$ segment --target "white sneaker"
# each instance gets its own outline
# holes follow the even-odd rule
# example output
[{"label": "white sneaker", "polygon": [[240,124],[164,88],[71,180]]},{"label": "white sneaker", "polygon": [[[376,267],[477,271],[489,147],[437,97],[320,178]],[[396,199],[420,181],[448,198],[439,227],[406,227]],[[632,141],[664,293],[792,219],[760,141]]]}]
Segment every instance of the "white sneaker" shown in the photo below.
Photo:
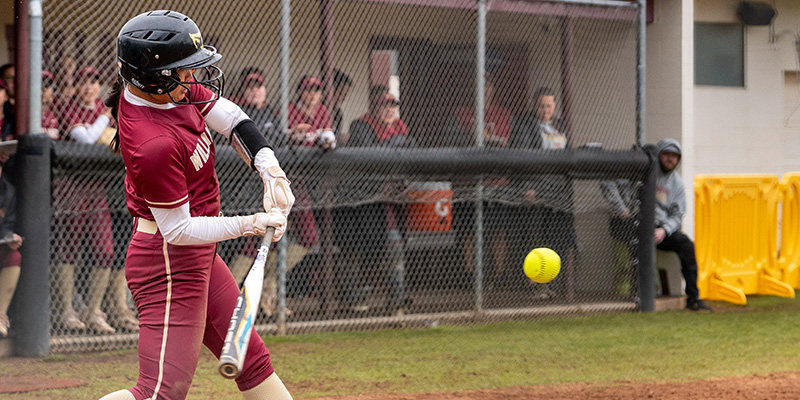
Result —
[{"label": "white sneaker", "polygon": [[115,329],[110,326],[106,320],[106,316],[101,310],[96,310],[88,315],[85,321],[86,326],[90,329],[94,331],[99,334],[112,334],[116,332]]},{"label": "white sneaker", "polygon": [[8,331],[10,327],[10,322],[8,316],[5,314],[0,314],[0,338],[4,338],[8,336]]},{"label": "white sneaker", "polygon": [[537,290],[537,291],[534,296],[537,299],[542,300],[546,300],[555,298],[557,294],[556,293],[545,286]]},{"label": "white sneaker", "polygon": [[126,308],[110,314],[108,321],[118,328],[126,331],[133,332],[139,332],[139,321],[136,317],[134,313],[129,309]]},{"label": "white sneaker", "polygon": [[79,319],[76,313],[72,310],[67,310],[69,311],[64,311],[61,317],[61,326],[67,330],[82,330],[86,329],[86,325]]}]

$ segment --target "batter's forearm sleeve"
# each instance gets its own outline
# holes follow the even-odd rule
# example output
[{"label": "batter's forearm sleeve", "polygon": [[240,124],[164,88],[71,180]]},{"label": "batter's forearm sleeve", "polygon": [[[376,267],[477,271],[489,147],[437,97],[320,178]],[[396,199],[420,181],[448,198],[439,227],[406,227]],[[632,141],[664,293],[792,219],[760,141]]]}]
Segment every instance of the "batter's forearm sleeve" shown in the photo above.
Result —
[{"label": "batter's forearm sleeve", "polygon": [[264,135],[241,108],[229,100],[224,98],[220,98],[206,116],[205,121],[210,128],[220,133],[231,140],[231,144],[247,165],[253,167],[253,159],[260,149],[267,147],[271,147]]},{"label": "batter's forearm sleeve", "polygon": [[245,120],[250,120],[249,116],[237,105],[229,100],[224,98],[219,98],[211,109],[206,115],[205,120],[206,124],[212,129],[223,135],[230,139],[232,130],[240,123]]},{"label": "batter's forearm sleeve", "polygon": [[248,119],[240,122],[233,130],[230,138],[232,146],[246,163],[250,166],[255,169],[254,160],[259,151],[264,148],[271,148],[265,137],[256,126],[254,122]]},{"label": "batter's forearm sleeve", "polygon": [[190,217],[189,204],[186,203],[179,207],[170,209],[150,207],[152,213],[159,230],[169,244],[178,245],[194,245],[214,243],[239,237],[244,235],[242,217],[237,216],[231,217]]}]

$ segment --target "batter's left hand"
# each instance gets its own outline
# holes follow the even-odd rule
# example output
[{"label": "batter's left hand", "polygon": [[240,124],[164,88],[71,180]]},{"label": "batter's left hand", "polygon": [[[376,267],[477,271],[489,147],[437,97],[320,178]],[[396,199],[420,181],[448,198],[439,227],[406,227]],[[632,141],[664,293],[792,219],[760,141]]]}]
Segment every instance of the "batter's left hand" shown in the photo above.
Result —
[{"label": "batter's left hand", "polygon": [[280,210],[276,209],[273,209],[266,213],[257,213],[253,215],[242,217],[240,221],[243,235],[245,236],[258,235],[264,235],[266,231],[267,227],[274,227],[275,229],[272,239],[273,242],[278,242],[286,230],[287,220]]},{"label": "batter's left hand", "polygon": [[290,187],[290,183],[286,176],[285,172],[281,169],[276,158],[272,150],[268,148],[263,148],[258,153],[255,158],[254,164],[261,177],[264,184],[264,191],[263,202],[264,210],[269,212],[276,207],[287,218],[294,203],[295,199]]}]

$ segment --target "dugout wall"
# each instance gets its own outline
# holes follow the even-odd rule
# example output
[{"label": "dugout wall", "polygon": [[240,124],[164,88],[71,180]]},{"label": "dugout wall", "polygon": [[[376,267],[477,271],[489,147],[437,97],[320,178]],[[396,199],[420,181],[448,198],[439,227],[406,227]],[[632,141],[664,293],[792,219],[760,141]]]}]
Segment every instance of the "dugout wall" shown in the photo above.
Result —
[{"label": "dugout wall", "polygon": [[[75,1],[45,2],[43,68],[55,74],[57,91],[66,99],[72,89],[69,77],[86,65],[97,69],[106,90],[114,75],[114,39],[125,20],[148,9],[173,8],[196,20],[207,43],[216,46],[224,56],[219,65],[226,73],[226,96],[244,105],[250,100],[253,72],[263,78],[269,110],[254,111],[263,127],[270,123],[279,156],[298,196],[289,231],[270,262],[259,331],[265,334],[485,322],[550,314],[634,310],[652,298],[652,291],[640,291],[634,266],[639,263],[638,200],[651,158],[638,147],[642,137],[641,14],[637,3],[617,1],[428,1],[323,1],[265,2],[240,0],[225,2],[225,13],[210,2],[109,1],[97,6]],[[52,163],[53,215],[51,221],[51,272],[73,263],[72,297],[63,296],[64,281],[52,281],[52,352],[95,350],[136,346],[136,333],[112,324],[116,333],[101,335],[90,329],[66,329],[57,317],[67,304],[82,314],[101,258],[95,250],[104,244],[113,246],[112,270],[122,268],[131,226],[122,191],[123,163],[102,145],[54,141]],[[305,74],[322,80],[321,102],[336,116],[335,70],[347,74],[351,90],[342,103],[337,149],[328,152],[286,141],[288,103],[299,100],[295,89]],[[230,215],[258,212],[260,183],[220,139],[216,146],[223,212]],[[359,120],[376,102],[369,92],[378,85],[399,101],[399,116],[408,128],[406,138],[366,143],[355,139]],[[522,257],[534,247],[553,247],[563,256],[562,274],[550,285],[531,284],[521,272]],[[240,279],[253,259],[253,242],[242,239],[219,244],[219,252]],[[534,93],[546,87],[556,106],[548,135],[539,132]],[[109,279],[102,304],[106,313],[113,305],[115,286]],[[108,204],[86,202],[87,185]]]}]

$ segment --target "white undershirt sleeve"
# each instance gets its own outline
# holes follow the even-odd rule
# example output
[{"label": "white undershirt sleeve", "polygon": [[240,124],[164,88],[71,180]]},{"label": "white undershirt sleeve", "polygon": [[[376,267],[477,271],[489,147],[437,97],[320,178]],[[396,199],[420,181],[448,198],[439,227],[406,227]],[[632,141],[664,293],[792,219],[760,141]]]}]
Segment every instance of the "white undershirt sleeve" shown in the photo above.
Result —
[{"label": "white undershirt sleeve", "polygon": [[241,217],[237,216],[229,217],[190,217],[189,204],[186,203],[179,207],[170,209],[150,207],[152,213],[159,230],[169,244],[178,245],[193,245],[214,243],[239,237],[245,234]]},{"label": "white undershirt sleeve", "polygon": [[78,125],[73,127],[69,132],[71,137],[78,142],[91,144],[96,143],[99,138],[102,134],[104,130],[108,126],[110,122],[109,118],[101,114],[93,124],[89,125]]},{"label": "white undershirt sleeve", "polygon": [[212,129],[229,138],[232,131],[239,123],[250,118],[239,106],[229,100],[224,98],[220,98],[206,115],[205,120],[206,124]]}]

